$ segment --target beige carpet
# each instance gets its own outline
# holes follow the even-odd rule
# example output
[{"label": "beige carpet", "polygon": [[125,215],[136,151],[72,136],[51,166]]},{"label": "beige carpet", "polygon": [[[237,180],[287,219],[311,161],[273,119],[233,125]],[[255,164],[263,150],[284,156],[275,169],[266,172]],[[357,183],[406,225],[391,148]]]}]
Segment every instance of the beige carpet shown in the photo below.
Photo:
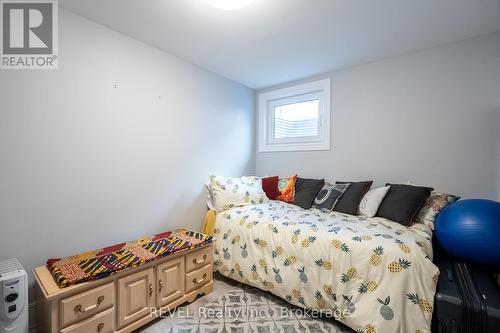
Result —
[{"label": "beige carpet", "polygon": [[158,321],[139,332],[146,333],[290,333],[341,333],[353,331],[332,319],[314,317],[280,299],[269,293],[245,285],[237,284],[219,276],[215,282],[215,289],[213,293],[201,298],[193,303],[180,308],[162,320]]}]

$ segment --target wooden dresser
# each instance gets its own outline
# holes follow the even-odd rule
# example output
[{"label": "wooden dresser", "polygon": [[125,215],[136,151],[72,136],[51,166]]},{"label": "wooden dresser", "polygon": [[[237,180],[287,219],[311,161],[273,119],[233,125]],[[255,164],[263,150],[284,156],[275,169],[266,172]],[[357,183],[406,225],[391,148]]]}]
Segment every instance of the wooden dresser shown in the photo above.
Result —
[{"label": "wooden dresser", "polygon": [[87,282],[64,288],[59,288],[46,266],[42,266],[34,269],[33,273],[39,288],[38,298],[41,304],[42,333],[128,333],[157,318],[161,311],[165,312],[187,302],[192,302],[199,294],[207,294],[213,291],[213,245],[209,244],[202,247],[177,253],[96,281]]}]

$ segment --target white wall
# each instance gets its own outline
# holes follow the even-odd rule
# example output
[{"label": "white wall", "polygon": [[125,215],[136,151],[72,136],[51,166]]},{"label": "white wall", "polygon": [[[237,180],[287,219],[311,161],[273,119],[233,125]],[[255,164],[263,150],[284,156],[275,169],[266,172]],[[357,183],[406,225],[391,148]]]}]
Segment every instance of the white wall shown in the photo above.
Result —
[{"label": "white wall", "polygon": [[200,229],[206,209],[203,185],[211,173],[235,176],[254,173],[254,92],[250,89],[209,72],[61,9],[60,14],[60,67],[53,71],[0,71],[0,260],[17,256],[28,270],[43,263],[47,258],[65,256],[179,227]]},{"label": "white wall", "polygon": [[256,160],[257,175],[272,174],[287,175],[295,173],[308,177],[324,177],[330,180],[374,179],[377,185],[387,182],[404,182],[411,180],[417,184],[431,185],[440,190],[455,193],[465,197],[500,198],[500,147],[500,33],[381,61],[323,75],[318,77],[332,77],[332,102],[331,151],[314,152],[258,153]]}]

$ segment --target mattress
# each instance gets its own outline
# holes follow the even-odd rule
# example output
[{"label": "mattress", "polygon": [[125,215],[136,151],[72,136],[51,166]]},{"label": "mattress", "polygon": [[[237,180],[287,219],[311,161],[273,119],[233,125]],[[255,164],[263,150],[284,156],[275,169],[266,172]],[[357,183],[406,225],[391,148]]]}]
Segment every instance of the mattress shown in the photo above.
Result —
[{"label": "mattress", "polygon": [[217,214],[215,224],[215,269],[225,276],[270,292],[299,307],[316,310],[329,315],[357,331],[366,333],[381,332],[430,332],[433,302],[439,270],[432,262],[432,231],[422,223],[407,227],[382,218],[368,218],[343,214],[336,212],[325,212],[315,209],[307,210],[279,201],[271,201],[263,204],[232,208]]}]

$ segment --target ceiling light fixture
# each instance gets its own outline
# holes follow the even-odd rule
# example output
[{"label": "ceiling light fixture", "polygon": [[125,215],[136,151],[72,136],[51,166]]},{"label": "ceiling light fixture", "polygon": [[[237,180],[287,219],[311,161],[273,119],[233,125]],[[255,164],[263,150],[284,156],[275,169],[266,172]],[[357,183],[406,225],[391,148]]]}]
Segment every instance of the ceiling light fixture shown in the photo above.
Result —
[{"label": "ceiling light fixture", "polygon": [[205,0],[208,4],[216,8],[223,10],[237,10],[247,6],[251,4],[250,3],[254,1],[255,0]]}]

